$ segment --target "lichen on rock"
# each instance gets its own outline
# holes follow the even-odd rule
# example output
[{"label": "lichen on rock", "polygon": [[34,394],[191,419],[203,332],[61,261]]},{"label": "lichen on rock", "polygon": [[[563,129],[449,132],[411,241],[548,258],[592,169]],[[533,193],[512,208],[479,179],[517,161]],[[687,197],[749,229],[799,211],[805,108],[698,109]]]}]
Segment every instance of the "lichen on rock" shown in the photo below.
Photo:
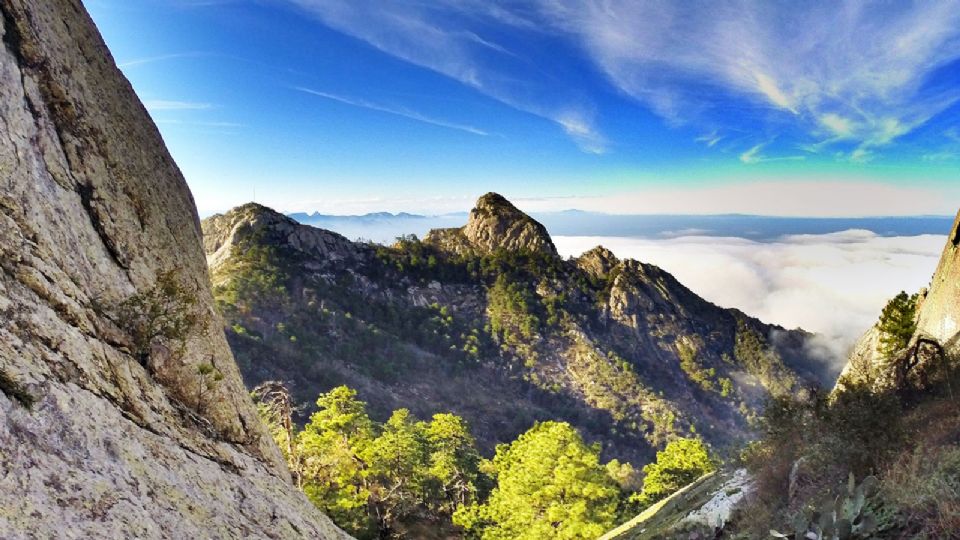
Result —
[{"label": "lichen on rock", "polygon": [[[292,486],[277,449],[260,423],[241,380],[214,310],[198,218],[191,194],[144,107],[117,67],[79,0],[0,0],[0,371],[35,401],[30,409],[3,391],[0,401],[0,537],[180,537],[338,537],[341,533]],[[137,345],[135,331],[110,309],[153,289],[161,276],[176,274],[177,284],[194,293],[196,316],[203,330],[179,338],[161,333]],[[201,364],[209,364],[223,375],[201,412],[193,401],[204,381],[196,375]]]}]

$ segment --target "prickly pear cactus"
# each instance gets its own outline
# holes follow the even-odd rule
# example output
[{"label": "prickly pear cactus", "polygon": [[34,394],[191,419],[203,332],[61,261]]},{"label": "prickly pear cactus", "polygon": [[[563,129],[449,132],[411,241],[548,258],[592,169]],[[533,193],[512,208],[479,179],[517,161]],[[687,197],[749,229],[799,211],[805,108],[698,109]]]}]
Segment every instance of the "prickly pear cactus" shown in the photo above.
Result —
[{"label": "prickly pear cactus", "polygon": [[818,508],[808,515],[800,514],[794,522],[794,534],[784,534],[772,529],[770,533],[773,537],[796,540],[854,540],[869,539],[877,527],[877,521],[867,507],[867,500],[877,492],[878,480],[873,476],[868,476],[858,486],[851,472],[848,481],[846,494],[825,500]]}]

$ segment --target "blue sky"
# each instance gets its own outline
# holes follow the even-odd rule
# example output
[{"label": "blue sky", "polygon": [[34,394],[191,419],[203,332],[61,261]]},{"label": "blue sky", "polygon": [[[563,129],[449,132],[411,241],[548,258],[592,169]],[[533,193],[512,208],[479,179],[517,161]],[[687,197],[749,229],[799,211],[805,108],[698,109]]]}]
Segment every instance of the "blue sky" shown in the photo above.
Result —
[{"label": "blue sky", "polygon": [[254,198],[280,210],[347,214],[381,210],[438,213],[468,209],[478,194],[497,190],[532,212],[575,208],[616,213],[752,213],[782,215],[954,214],[960,199],[960,2],[712,2],[541,0],[492,2],[483,0],[85,0],[118,63],[150,111],[193,190],[201,215],[221,211]]}]

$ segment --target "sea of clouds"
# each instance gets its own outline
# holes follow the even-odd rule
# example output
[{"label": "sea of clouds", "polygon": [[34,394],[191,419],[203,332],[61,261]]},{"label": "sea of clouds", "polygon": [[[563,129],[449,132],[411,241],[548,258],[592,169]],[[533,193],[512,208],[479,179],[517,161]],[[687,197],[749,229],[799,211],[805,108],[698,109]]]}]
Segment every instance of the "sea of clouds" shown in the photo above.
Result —
[{"label": "sea of clouds", "polygon": [[711,237],[692,234],[656,238],[577,236],[556,236],[554,241],[563,256],[576,256],[597,245],[603,245],[622,258],[632,258],[659,266],[673,274],[679,281],[704,298],[723,307],[737,308],[766,322],[817,333],[838,368],[856,339],[876,321],[885,302],[900,291],[914,292],[928,285],[945,242],[945,236],[931,235],[885,237],[866,230],[848,230],[829,234],[786,235],[771,241],[761,242],[739,237]]}]

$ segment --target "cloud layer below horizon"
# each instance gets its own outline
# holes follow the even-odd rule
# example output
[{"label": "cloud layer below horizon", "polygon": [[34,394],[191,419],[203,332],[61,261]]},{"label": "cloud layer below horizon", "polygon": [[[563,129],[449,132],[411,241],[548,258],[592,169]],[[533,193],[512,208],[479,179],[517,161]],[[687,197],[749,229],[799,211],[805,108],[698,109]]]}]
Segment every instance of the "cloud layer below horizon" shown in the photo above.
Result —
[{"label": "cloud layer below horizon", "polygon": [[646,238],[559,236],[553,238],[562,256],[576,256],[599,244],[611,249],[618,257],[636,259],[659,266],[673,274],[679,281],[704,298],[723,307],[737,308],[768,323],[774,323],[789,328],[801,328],[822,335],[836,363],[842,363],[850,346],[875,322],[885,302],[901,290],[914,292],[929,284],[946,238],[938,235],[883,237],[868,231],[849,230],[832,234],[786,236],[775,242],[757,242],[746,239],[691,236],[658,239]]}]

